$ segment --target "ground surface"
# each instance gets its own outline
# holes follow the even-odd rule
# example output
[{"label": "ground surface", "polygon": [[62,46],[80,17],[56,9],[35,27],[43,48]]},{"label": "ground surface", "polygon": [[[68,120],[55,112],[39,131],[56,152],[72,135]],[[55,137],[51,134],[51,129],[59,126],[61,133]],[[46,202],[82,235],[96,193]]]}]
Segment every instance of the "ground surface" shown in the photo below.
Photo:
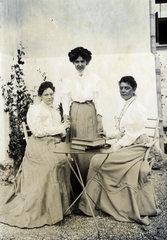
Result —
[{"label": "ground surface", "polygon": [[[65,218],[61,223],[51,226],[45,226],[41,228],[31,229],[20,229],[16,227],[11,227],[4,224],[0,224],[0,240],[94,240],[98,239],[105,240],[152,240],[163,240],[167,239],[167,174],[167,164],[161,166],[161,168],[152,171],[152,177],[154,185],[155,191],[157,197],[158,203],[162,211],[162,213],[158,216],[150,218],[150,226],[145,226],[135,223],[128,223],[118,222],[105,215],[97,217],[97,221],[99,229],[100,229],[99,236],[92,217],[79,216],[75,215],[71,215]],[[0,181],[0,196],[3,197],[6,193],[10,189],[11,185],[7,184],[3,181]]]}]

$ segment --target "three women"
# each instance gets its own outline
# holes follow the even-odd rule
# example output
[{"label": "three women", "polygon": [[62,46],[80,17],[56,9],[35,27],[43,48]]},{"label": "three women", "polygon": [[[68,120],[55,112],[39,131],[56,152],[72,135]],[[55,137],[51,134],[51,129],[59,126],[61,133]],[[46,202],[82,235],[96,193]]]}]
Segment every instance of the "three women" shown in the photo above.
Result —
[{"label": "three women", "polygon": [[[59,143],[70,127],[70,137],[96,137],[100,134],[105,134],[103,130],[102,119],[101,99],[99,78],[95,75],[85,70],[91,59],[91,52],[81,47],[72,50],[69,54],[69,58],[77,70],[77,74],[64,80],[63,97],[64,123],[61,123],[61,118],[59,114],[52,105],[55,91],[53,84],[50,82],[44,82],[39,86],[38,94],[41,98],[41,104],[30,106],[27,116],[27,121],[31,131],[33,133],[29,140],[22,163],[20,167],[11,191],[0,208],[0,221],[14,226],[31,228],[54,224],[62,220],[64,211],[68,208],[70,200],[70,170],[63,154],[60,155],[53,152],[55,144]],[[125,99],[125,106],[120,115],[118,122],[117,131],[105,135],[108,137],[118,139],[113,146],[113,152],[108,156],[96,155],[91,159],[89,167],[89,161],[84,162],[81,156],[77,156],[83,176],[86,178],[88,167],[89,169],[86,187],[87,192],[90,197],[92,208],[95,214],[98,214],[99,209],[107,213],[116,220],[129,222],[134,221],[145,224],[149,224],[148,217],[159,213],[150,177],[150,164],[145,157],[145,154],[147,149],[145,145],[149,140],[144,130],[147,117],[145,109],[137,100],[135,94],[137,84],[133,77],[127,76],[120,79],[119,84],[121,97]],[[82,195],[79,205],[79,210],[87,215],[91,215],[91,211],[86,199],[85,195]],[[88,156],[82,155],[86,160]],[[69,118],[71,122],[70,126]]]}]

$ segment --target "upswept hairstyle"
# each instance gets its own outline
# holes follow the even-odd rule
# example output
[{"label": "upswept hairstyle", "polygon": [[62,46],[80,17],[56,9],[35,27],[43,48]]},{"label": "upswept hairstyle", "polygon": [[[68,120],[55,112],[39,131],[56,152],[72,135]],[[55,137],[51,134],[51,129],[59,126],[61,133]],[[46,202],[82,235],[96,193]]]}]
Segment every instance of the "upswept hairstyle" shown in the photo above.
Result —
[{"label": "upswept hairstyle", "polygon": [[137,86],[137,82],[135,80],[132,76],[125,76],[123,77],[122,77],[118,83],[119,85],[123,82],[127,83],[134,89],[132,90],[136,90]]},{"label": "upswept hairstyle", "polygon": [[82,47],[78,47],[74,49],[69,52],[68,55],[70,62],[72,62],[72,63],[80,56],[88,63],[91,61],[92,57],[92,53],[88,50]]},{"label": "upswept hairstyle", "polygon": [[55,92],[55,87],[54,87],[52,82],[48,81],[45,81],[42,83],[41,84],[39,87],[38,92],[38,96],[41,97],[43,93],[46,89],[50,88],[54,91],[52,92]]}]

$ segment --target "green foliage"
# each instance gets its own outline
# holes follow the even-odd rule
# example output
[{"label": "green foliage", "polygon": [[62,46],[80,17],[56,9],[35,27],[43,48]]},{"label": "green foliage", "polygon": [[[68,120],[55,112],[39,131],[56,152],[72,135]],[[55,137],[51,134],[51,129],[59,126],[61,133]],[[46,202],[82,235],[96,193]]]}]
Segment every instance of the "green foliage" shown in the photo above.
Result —
[{"label": "green foliage", "polygon": [[60,113],[61,119],[62,122],[63,120],[63,107],[61,102],[60,102],[57,109]]},{"label": "green foliage", "polygon": [[20,66],[24,64],[24,60],[23,62],[22,57],[24,54],[25,56],[24,49],[21,45],[21,49],[18,49],[17,56],[17,63],[12,65],[11,68],[11,74],[10,81],[3,85],[2,88],[2,94],[5,100],[5,107],[4,111],[8,114],[9,118],[10,132],[9,136],[10,136],[8,153],[10,158],[14,159],[14,167],[16,170],[19,166],[23,158],[26,144],[24,137],[22,126],[22,122],[27,120],[26,119],[26,115],[30,104],[32,104],[33,100],[32,100],[24,81],[23,76],[24,76],[22,67]]}]

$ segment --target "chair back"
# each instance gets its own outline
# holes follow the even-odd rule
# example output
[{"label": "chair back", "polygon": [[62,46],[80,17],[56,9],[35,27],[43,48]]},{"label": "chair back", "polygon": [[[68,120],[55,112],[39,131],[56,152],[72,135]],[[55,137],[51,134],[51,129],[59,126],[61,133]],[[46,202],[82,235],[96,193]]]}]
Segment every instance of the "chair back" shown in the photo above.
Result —
[{"label": "chair back", "polygon": [[155,140],[159,140],[159,118],[147,118],[146,126],[145,129],[146,127],[146,132],[150,138],[154,141]]},{"label": "chair back", "polygon": [[[146,127],[145,125],[146,132],[148,135],[152,140],[157,140],[155,139],[159,140],[159,118],[147,118]],[[115,126],[117,130],[118,123],[118,119],[117,116],[114,117],[115,121]]]},{"label": "chair back", "polygon": [[[160,137],[159,128],[160,130],[159,123],[160,119],[158,118],[156,119],[152,118],[148,118],[147,121],[146,127],[146,131],[148,135],[152,140],[153,141],[151,141],[144,146],[146,146],[149,148],[146,151],[144,159],[147,160],[149,156],[152,146],[153,146],[152,152],[151,156],[154,155],[153,160],[150,161],[150,165],[152,168],[154,160],[155,162],[163,160],[163,153],[160,147],[160,140],[159,142]],[[157,160],[158,159],[160,160]]]},{"label": "chair back", "polygon": [[29,128],[27,123],[23,122],[22,123],[23,131],[26,142],[27,144],[28,142],[29,137],[31,134],[31,132]]}]

